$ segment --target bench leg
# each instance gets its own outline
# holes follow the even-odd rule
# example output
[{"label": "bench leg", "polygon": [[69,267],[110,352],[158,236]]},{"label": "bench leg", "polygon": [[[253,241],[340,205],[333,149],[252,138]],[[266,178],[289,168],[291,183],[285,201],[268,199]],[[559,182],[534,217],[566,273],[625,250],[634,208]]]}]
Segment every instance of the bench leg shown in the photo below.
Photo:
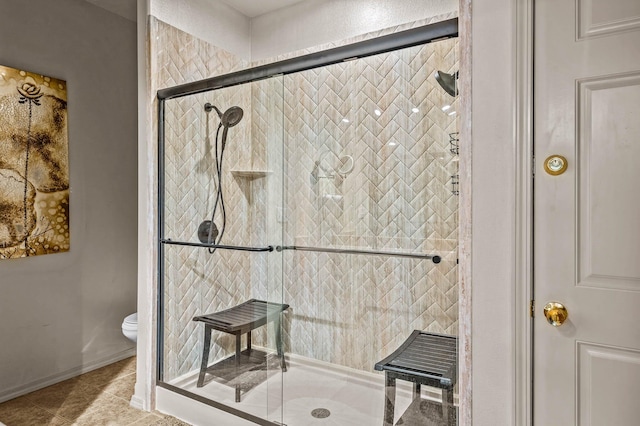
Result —
[{"label": "bench leg", "polygon": [[421,384],[419,383],[414,382],[413,387],[413,398],[414,400],[421,397]]},{"label": "bench leg", "polygon": [[283,348],[282,336],[281,323],[282,313],[279,313],[275,321],[274,322],[277,353],[280,359],[281,369],[284,373],[287,371]]},{"label": "bench leg", "polygon": [[442,417],[444,425],[449,425],[449,411],[453,405],[453,389],[442,389]]},{"label": "bench leg", "polygon": [[197,387],[202,387],[204,384],[205,375],[208,367],[208,362],[210,349],[211,337],[211,327],[205,324],[204,335],[204,341],[203,352],[200,371],[197,384]]},{"label": "bench leg", "polygon": [[249,355],[250,355],[252,343],[252,338],[251,334],[252,334],[250,330],[248,333],[247,331],[247,350]]},{"label": "bench leg", "polygon": [[[236,345],[235,368],[235,376],[237,377],[239,373],[240,362],[241,352],[241,334],[236,334]],[[240,395],[241,391],[239,382],[237,382],[235,388],[235,402],[240,402]]]},{"label": "bench leg", "polygon": [[387,371],[385,374],[385,408],[384,415],[383,426],[393,426],[394,418],[395,399],[396,389],[396,379],[390,376]]}]

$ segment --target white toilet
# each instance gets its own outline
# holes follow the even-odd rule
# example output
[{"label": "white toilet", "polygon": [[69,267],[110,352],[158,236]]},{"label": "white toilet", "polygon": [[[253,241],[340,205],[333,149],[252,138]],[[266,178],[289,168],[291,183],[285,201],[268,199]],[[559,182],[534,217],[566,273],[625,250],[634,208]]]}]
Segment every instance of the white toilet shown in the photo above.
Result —
[{"label": "white toilet", "polygon": [[138,326],[137,313],[133,313],[124,319],[122,325],[122,331],[123,335],[133,342],[137,344],[137,332]]}]

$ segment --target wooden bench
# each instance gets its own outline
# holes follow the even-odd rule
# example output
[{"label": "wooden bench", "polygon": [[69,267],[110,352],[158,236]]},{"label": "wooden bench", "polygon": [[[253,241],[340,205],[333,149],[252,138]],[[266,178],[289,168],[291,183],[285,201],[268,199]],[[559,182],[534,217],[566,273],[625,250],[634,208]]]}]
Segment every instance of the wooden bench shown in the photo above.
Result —
[{"label": "wooden bench", "polygon": [[[425,426],[445,426],[456,425],[456,410],[453,404],[453,389],[457,380],[457,337],[453,336],[431,333],[415,330],[398,349],[386,358],[375,364],[375,370],[385,371],[385,406],[383,426],[393,426],[395,405],[396,379],[413,382],[413,401],[397,423],[406,426],[420,425]],[[421,384],[442,389],[442,405],[421,398]]]},{"label": "wooden bench", "polygon": [[[196,387],[203,387],[206,373],[215,371],[216,364],[208,366],[212,331],[215,330],[236,335],[236,345],[234,358],[235,376],[239,373],[243,356],[241,348],[241,335],[247,333],[247,348],[244,352],[245,358],[250,357],[252,352],[251,343],[251,331],[270,322],[274,323],[277,353],[279,358],[282,371],[286,371],[286,366],[283,349],[281,327],[281,313],[290,307],[286,304],[277,304],[255,299],[252,299],[226,310],[209,314],[194,317],[193,320],[205,323],[204,336],[204,344],[200,371]],[[235,401],[240,403],[241,384],[235,383]]]}]

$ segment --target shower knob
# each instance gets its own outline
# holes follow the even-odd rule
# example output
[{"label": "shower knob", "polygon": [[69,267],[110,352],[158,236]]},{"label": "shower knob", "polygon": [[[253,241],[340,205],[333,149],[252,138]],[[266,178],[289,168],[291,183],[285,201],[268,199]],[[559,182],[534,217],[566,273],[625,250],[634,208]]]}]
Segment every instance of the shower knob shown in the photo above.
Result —
[{"label": "shower knob", "polygon": [[[198,229],[198,239],[204,244],[214,243],[218,235],[218,230],[216,225],[209,220],[204,220],[200,225]],[[210,228],[213,226],[213,229]]]}]

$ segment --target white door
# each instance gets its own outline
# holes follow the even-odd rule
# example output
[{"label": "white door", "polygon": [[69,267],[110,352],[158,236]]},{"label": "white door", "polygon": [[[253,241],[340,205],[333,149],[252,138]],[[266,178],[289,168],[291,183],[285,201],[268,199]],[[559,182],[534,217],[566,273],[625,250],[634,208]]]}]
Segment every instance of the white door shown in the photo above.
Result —
[{"label": "white door", "polygon": [[[640,0],[535,0],[534,102],[535,106],[534,126],[536,169],[534,184],[534,285],[535,308],[534,329],[534,425],[625,426],[640,425]],[[561,302],[568,311],[568,320],[557,328],[546,322],[542,307],[550,301]],[[544,170],[545,159],[553,155],[565,156],[568,166],[565,172],[555,176]],[[556,162],[550,167],[556,170],[560,163]]]}]

